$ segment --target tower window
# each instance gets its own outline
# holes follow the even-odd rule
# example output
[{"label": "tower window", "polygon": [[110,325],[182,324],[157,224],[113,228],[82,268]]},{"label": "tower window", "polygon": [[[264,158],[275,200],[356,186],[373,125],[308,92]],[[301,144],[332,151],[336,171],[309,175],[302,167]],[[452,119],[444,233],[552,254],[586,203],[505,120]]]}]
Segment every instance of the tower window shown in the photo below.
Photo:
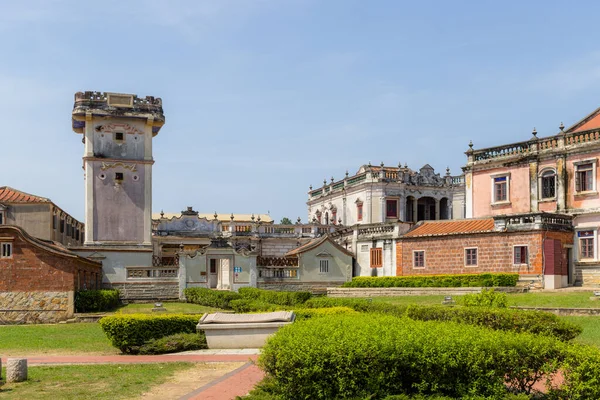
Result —
[{"label": "tower window", "polygon": [[116,132],[115,135],[115,140],[118,141],[122,141],[124,140],[124,136],[123,132]]},{"label": "tower window", "polygon": [[115,181],[119,181],[117,182],[123,181],[123,173],[121,172],[116,172],[115,175]]}]

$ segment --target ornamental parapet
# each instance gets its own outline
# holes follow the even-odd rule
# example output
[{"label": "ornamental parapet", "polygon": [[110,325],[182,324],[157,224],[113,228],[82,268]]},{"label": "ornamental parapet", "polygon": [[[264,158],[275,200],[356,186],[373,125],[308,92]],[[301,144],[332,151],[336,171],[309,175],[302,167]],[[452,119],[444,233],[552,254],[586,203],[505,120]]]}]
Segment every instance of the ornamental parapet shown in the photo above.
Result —
[{"label": "ornamental parapet", "polygon": [[538,212],[540,213],[531,213],[507,215],[502,215],[494,216],[494,227],[495,231],[503,232],[541,230],[562,231],[570,232],[574,230],[573,223],[573,216],[569,215],[552,213]]}]

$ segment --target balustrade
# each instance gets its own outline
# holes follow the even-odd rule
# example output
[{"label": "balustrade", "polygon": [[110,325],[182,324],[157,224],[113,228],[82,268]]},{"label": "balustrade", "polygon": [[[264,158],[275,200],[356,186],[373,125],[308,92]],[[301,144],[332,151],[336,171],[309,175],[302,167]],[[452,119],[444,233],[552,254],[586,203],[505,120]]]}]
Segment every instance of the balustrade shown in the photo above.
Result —
[{"label": "balustrade", "polygon": [[177,278],[179,270],[178,268],[127,268],[127,279],[154,279],[173,278]]},{"label": "balustrade", "polygon": [[298,269],[280,268],[258,268],[258,279],[298,279]]},{"label": "balustrade", "polygon": [[269,257],[257,256],[257,266],[270,267],[298,267],[298,257]]}]

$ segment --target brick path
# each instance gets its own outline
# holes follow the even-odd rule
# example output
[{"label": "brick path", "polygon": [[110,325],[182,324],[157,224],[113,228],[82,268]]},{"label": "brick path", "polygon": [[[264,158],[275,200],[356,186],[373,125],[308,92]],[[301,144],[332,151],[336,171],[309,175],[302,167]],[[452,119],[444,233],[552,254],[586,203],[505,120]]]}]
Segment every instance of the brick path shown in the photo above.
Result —
[{"label": "brick path", "polygon": [[[179,399],[184,400],[200,399],[205,400],[231,400],[238,396],[242,396],[246,394],[264,377],[264,373],[251,362],[256,360],[258,356],[255,351],[238,351],[234,350],[229,352],[216,352],[204,351],[165,355],[142,355],[138,356],[128,355],[100,356],[87,356],[83,355],[71,356],[35,356],[31,357],[21,356],[14,358],[27,358],[29,365],[92,364],[119,364],[142,363],[187,362],[248,362],[244,365],[214,381],[193,391]],[[6,358],[2,357],[2,363],[6,365]]]}]

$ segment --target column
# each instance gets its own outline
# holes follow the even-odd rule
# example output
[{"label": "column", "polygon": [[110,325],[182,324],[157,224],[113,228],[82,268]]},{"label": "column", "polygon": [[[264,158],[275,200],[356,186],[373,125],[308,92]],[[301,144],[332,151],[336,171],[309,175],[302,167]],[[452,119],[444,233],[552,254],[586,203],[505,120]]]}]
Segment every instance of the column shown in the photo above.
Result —
[{"label": "column", "polygon": [[406,217],[405,218],[406,208],[406,200],[401,194],[398,199],[398,214],[399,220],[404,221],[405,221]]},{"label": "column", "polygon": [[418,219],[418,199],[415,197],[413,197],[413,217],[412,222],[416,223]]},{"label": "column", "polygon": [[440,199],[435,198],[435,220],[440,220]]},{"label": "column", "polygon": [[538,164],[537,160],[531,160],[529,166],[530,191],[530,212],[536,212],[539,210],[538,205],[538,195],[539,191],[538,184]]},{"label": "column", "polygon": [[473,175],[470,169],[465,171],[465,213],[464,218],[474,218],[473,192],[473,188],[472,179]]},{"label": "column", "polygon": [[564,212],[567,208],[566,200],[567,196],[567,190],[568,184],[566,170],[566,155],[562,155],[557,158],[556,178],[557,180],[557,212]]},{"label": "column", "polygon": [[381,218],[380,222],[384,223],[385,221],[386,223],[386,215],[387,217],[386,210],[386,199],[383,195],[381,198],[380,196],[380,208],[381,206],[380,214]]}]

